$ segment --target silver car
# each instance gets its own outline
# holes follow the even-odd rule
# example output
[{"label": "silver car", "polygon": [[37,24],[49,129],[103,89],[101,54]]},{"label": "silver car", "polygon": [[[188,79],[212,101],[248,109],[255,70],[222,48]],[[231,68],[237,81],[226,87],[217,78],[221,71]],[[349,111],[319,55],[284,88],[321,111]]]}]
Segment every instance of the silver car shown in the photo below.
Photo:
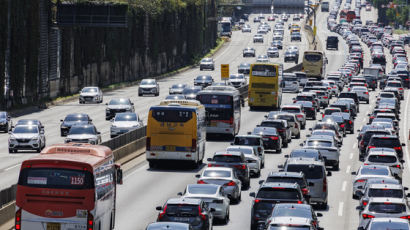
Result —
[{"label": "silver car", "polygon": [[112,121],[110,129],[110,134],[111,138],[115,137],[119,135],[123,134],[141,127],[143,126],[143,122],[142,121],[136,113],[117,113],[115,117]]},{"label": "silver car", "polygon": [[363,228],[364,227],[359,227],[358,230],[371,230],[390,229],[410,230],[410,224],[408,220],[407,219],[395,218],[372,218],[368,224]]},{"label": "silver car", "polygon": [[285,105],[281,106],[281,112],[285,112],[295,114],[297,119],[301,125],[301,129],[305,129],[306,123],[306,116],[303,110],[303,109],[302,105],[297,104],[294,104],[290,105]]},{"label": "silver car", "polygon": [[222,167],[213,167],[204,169],[202,173],[195,176],[198,178],[197,184],[212,184],[219,185],[223,187],[224,193],[230,199],[232,203],[239,203],[241,199],[241,193],[242,183],[236,174],[236,173],[232,168]]},{"label": "silver car", "polygon": [[369,223],[371,219],[376,218],[396,218],[409,219],[410,215],[407,204],[405,199],[395,198],[370,198],[368,205],[362,209],[359,205],[358,209],[361,210],[360,217],[360,221],[359,228],[364,228]]},{"label": "silver car", "polygon": [[213,216],[221,220],[226,224],[229,222],[230,210],[230,201],[224,191],[223,187],[219,185],[209,184],[190,184],[185,187],[184,193],[180,193],[177,195],[182,195],[183,198],[195,198],[203,200],[207,204],[209,208],[214,208]]},{"label": "silver car", "polygon": [[200,71],[205,70],[203,69],[208,69],[213,71],[215,68],[215,64],[213,59],[211,58],[205,58],[201,60],[200,65]]},{"label": "silver car", "polygon": [[253,38],[253,42],[255,43],[259,42],[257,43],[263,43],[264,41],[263,35],[259,34],[255,34]]},{"label": "silver car", "polygon": [[80,91],[79,102],[81,104],[83,104],[88,102],[93,103],[102,103],[103,101],[103,94],[99,87],[85,87]]},{"label": "silver car", "polygon": [[394,178],[389,167],[388,166],[380,165],[361,165],[357,172],[351,172],[353,173],[351,174],[356,176],[353,181],[353,199],[358,199],[360,195],[364,193],[364,186],[366,182],[367,179],[376,178]]},{"label": "silver car", "polygon": [[321,136],[317,135],[311,137],[306,140],[304,146],[302,143],[303,148],[308,149],[315,149],[319,151],[324,158],[325,160],[325,165],[328,166],[332,166],[334,170],[339,170],[339,165],[340,151],[338,147],[338,144],[335,142],[333,137],[325,135]]},{"label": "silver car", "polygon": [[299,91],[299,83],[297,77],[296,79],[296,75],[292,74],[284,73],[284,75],[281,82],[282,90],[284,92],[298,93]]},{"label": "silver car", "polygon": [[364,193],[361,197],[359,204],[360,206],[364,208],[368,203],[370,199],[370,198],[381,197],[385,197],[407,199],[408,194],[407,196],[404,191],[409,189],[406,187],[404,187],[400,184],[370,184],[372,185],[366,187],[364,191]]},{"label": "silver car", "polygon": [[138,96],[142,96],[146,94],[152,94],[156,96],[159,96],[160,90],[158,82],[154,79],[144,79],[140,82],[138,90]]},{"label": "silver car", "polygon": [[90,124],[91,125],[73,125],[70,130],[66,138],[65,139],[65,143],[69,143],[73,142],[80,143],[87,143],[95,145],[97,145],[101,143],[101,133],[97,131],[96,127],[94,125]]},{"label": "silver car", "polygon": [[[244,155],[246,159],[247,164],[251,174],[255,176],[256,177],[260,177],[262,165],[262,157],[261,157],[256,154],[252,146],[242,146],[234,145],[236,146],[231,146],[226,149],[227,152],[233,151],[236,152],[242,152]],[[264,154],[263,157],[264,159]]]},{"label": "silver car", "polygon": [[386,81],[386,86],[384,87],[389,88],[396,88],[398,90],[400,97],[401,100],[405,99],[404,98],[404,87],[403,87],[401,82],[399,81],[388,81],[387,83]]},{"label": "silver car", "polygon": [[392,174],[396,176],[401,179],[402,178],[403,166],[404,160],[400,160],[397,156],[397,155],[394,149],[390,148],[372,148],[371,150],[370,148],[367,156],[364,161],[364,165],[384,165],[390,167]]},{"label": "silver car", "polygon": [[[269,224],[267,229],[272,230],[281,230],[306,229],[312,229],[322,230],[322,228],[316,228],[315,225],[311,219],[307,218],[290,216],[284,216],[282,217],[278,217],[272,218]],[[294,227],[297,226],[297,228]]]},{"label": "silver car", "polygon": [[192,230],[192,229],[191,225],[186,223],[172,222],[157,222],[149,224],[146,228],[146,230]]},{"label": "silver car", "polygon": [[186,84],[175,84],[173,85],[169,88],[169,92],[170,96],[172,94],[182,94],[182,93],[184,89],[185,88],[189,86]]},{"label": "silver car", "polygon": [[367,87],[359,86],[356,86],[352,87],[350,91],[353,92],[355,92],[357,94],[359,101],[365,101],[367,105],[368,104],[369,104],[370,99],[369,98],[369,93]]},{"label": "silver car", "polygon": [[128,112],[133,112],[135,111],[134,107],[134,103],[132,103],[130,99],[126,98],[112,98],[109,103],[106,103],[106,120],[109,120],[113,118],[117,113]]},{"label": "silver car", "polygon": [[15,153],[19,150],[35,150],[39,153],[45,147],[46,143],[45,134],[44,136],[44,131],[39,129],[38,125],[17,125],[10,134],[8,142],[9,153]]},{"label": "silver car", "polygon": [[324,216],[320,213],[315,213],[311,205],[307,204],[303,204],[283,203],[279,203],[274,206],[271,216],[267,219],[268,224],[272,219],[280,217],[290,217],[303,218],[310,219],[310,223],[317,227],[319,226],[319,221],[317,217],[320,216],[318,217]]},{"label": "silver car", "polygon": [[297,140],[298,138],[299,140],[301,131],[300,130],[301,126],[298,120],[297,119],[295,114],[286,112],[280,112],[280,113],[273,116],[273,119],[286,120],[289,125],[290,125],[292,134]]},{"label": "silver car", "polygon": [[279,58],[279,49],[276,47],[269,47],[267,51],[267,56],[271,58]]},{"label": "silver car", "polygon": [[228,81],[229,81],[229,84],[236,88],[239,88],[247,85],[247,81],[244,75],[245,74],[231,74]]}]

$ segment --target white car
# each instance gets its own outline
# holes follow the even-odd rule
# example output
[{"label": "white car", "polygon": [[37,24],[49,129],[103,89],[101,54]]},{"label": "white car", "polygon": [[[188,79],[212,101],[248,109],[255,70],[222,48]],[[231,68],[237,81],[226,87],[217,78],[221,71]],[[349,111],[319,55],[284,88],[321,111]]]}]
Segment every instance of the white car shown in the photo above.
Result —
[{"label": "white car", "polygon": [[359,86],[355,86],[351,88],[351,92],[355,92],[357,94],[359,101],[365,101],[367,105],[368,103],[369,105],[369,93],[367,87]]},{"label": "white car", "polygon": [[285,112],[295,114],[297,119],[301,125],[301,129],[305,129],[306,123],[306,116],[301,105],[297,104],[294,104],[290,105],[283,105],[281,108],[281,112]]},{"label": "white car", "polygon": [[261,172],[262,165],[262,161],[264,161],[264,155],[258,156],[255,152],[252,146],[241,146],[235,145],[237,146],[231,146],[226,149],[227,152],[242,152],[244,155],[246,159],[248,167],[249,167],[250,173],[257,177],[259,177]]},{"label": "white car", "polygon": [[8,141],[9,153],[15,153],[19,150],[36,150],[38,153],[45,147],[46,143],[44,131],[39,129],[38,125],[17,125],[11,133]]},{"label": "white car", "polygon": [[79,102],[81,104],[83,104],[88,102],[91,103],[102,103],[103,101],[103,94],[99,87],[85,87],[80,91]]},{"label": "white car", "polygon": [[400,160],[397,156],[396,151],[392,148],[373,148],[368,151],[367,156],[364,161],[365,166],[366,165],[384,165],[390,167],[391,171],[393,175],[397,175],[400,178],[402,178],[403,166],[404,160]]},{"label": "white car", "polygon": [[200,65],[200,71],[204,70],[205,69],[212,70],[212,72],[215,68],[215,64],[213,58],[205,58],[201,60]]},{"label": "white car", "polygon": [[229,84],[236,88],[237,88],[248,85],[247,84],[247,81],[245,75],[243,74],[231,74],[228,81],[229,81]]},{"label": "white car", "polygon": [[138,96],[142,96],[146,94],[152,94],[156,96],[159,96],[160,90],[158,82],[154,79],[144,79],[140,82],[138,90]]},{"label": "white car", "polygon": [[260,42],[258,43],[263,43],[264,41],[263,35],[259,34],[255,34],[253,38],[253,42],[255,43]]},{"label": "white car", "polygon": [[380,165],[361,165],[357,172],[351,172],[353,173],[351,174],[356,176],[353,181],[353,198],[356,199],[362,194],[364,193],[364,186],[366,182],[367,179],[376,178],[387,178],[394,179],[393,175],[389,167],[388,166]]},{"label": "white car", "polygon": [[110,134],[111,138],[115,137],[122,134],[126,133],[141,127],[143,126],[143,122],[142,121],[136,113],[117,113],[115,117],[112,121],[110,129]]},{"label": "white car", "polygon": [[180,193],[177,195],[182,195],[183,198],[198,198],[202,200],[207,204],[209,208],[213,208],[216,210],[212,213],[215,218],[223,221],[225,224],[229,222],[230,210],[230,200],[225,193],[224,189],[221,185],[209,184],[190,184],[185,187],[184,193]]}]

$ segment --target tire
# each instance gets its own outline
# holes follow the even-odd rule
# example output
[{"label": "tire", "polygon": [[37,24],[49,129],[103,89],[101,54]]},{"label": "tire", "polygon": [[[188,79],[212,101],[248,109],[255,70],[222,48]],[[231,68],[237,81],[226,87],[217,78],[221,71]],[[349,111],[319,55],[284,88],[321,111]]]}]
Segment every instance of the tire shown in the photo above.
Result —
[{"label": "tire", "polygon": [[9,153],[15,153],[15,150],[9,148]]},{"label": "tire", "polygon": [[354,134],[355,132],[354,133],[354,128],[350,130],[350,134]]},{"label": "tire", "polygon": [[159,96],[159,92],[155,94],[155,96]]},{"label": "tire", "polygon": [[296,139],[300,139],[301,136],[299,131],[298,135],[295,136]]},{"label": "tire", "polygon": [[255,174],[255,177],[258,178],[261,176],[261,173],[259,169],[258,173]]},{"label": "tire", "polygon": [[335,171],[339,171],[339,162],[336,162],[338,163],[331,168]]},{"label": "tire", "polygon": [[282,152],[282,148],[280,148],[276,150],[276,153],[281,153]]},{"label": "tire", "polygon": [[157,165],[156,164],[155,162],[151,161],[149,161],[149,168],[155,169]]},{"label": "tire", "polygon": [[288,142],[287,141],[283,143],[283,147],[286,147],[284,148],[288,147]]},{"label": "tire", "polygon": [[143,95],[140,93],[138,93],[138,96],[141,97]]},{"label": "tire", "polygon": [[368,101],[367,99],[366,104],[369,104],[369,100]]},{"label": "tire", "polygon": [[223,220],[223,224],[226,224],[224,225],[228,224],[230,216],[229,218],[230,211],[229,213],[229,207],[226,211],[226,214],[224,219]]},{"label": "tire", "polygon": [[324,210],[327,208],[328,204],[327,202],[323,202],[319,204],[319,209]]}]

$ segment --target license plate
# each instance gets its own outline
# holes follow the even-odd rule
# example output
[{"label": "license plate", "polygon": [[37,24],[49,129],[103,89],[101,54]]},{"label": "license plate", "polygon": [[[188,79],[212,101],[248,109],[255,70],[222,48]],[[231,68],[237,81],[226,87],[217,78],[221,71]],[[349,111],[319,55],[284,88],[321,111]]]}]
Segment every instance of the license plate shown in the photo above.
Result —
[{"label": "license plate", "polygon": [[175,151],[176,147],[174,146],[166,146],[165,150],[166,148],[166,151]]},{"label": "license plate", "polygon": [[61,228],[61,224],[59,223],[47,223],[47,230],[60,230]]},{"label": "license plate", "polygon": [[176,217],[175,216],[174,221],[179,222],[189,222],[189,218],[187,217]]},{"label": "license plate", "polygon": [[268,138],[262,138],[263,141],[268,141],[270,139]]}]

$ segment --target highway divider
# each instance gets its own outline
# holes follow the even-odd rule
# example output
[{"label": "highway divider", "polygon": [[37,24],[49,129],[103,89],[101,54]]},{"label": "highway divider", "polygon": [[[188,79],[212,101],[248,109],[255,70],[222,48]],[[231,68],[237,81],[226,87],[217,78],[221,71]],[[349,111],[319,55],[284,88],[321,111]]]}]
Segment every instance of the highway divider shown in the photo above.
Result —
[{"label": "highway divider", "polygon": [[[141,152],[133,157],[138,157],[145,153],[142,150],[146,147],[146,125],[136,129],[113,138],[100,144],[109,147],[113,150],[114,157],[116,162],[122,161],[122,163],[126,163],[127,161],[123,162],[123,160],[133,153],[137,151]],[[17,185],[15,184],[10,187],[1,191],[0,192],[0,229],[13,229],[13,222],[15,211],[15,198]],[[238,88],[243,102],[248,95],[248,85]],[[285,70],[283,72],[292,72],[301,70],[301,64],[299,64]]]}]

